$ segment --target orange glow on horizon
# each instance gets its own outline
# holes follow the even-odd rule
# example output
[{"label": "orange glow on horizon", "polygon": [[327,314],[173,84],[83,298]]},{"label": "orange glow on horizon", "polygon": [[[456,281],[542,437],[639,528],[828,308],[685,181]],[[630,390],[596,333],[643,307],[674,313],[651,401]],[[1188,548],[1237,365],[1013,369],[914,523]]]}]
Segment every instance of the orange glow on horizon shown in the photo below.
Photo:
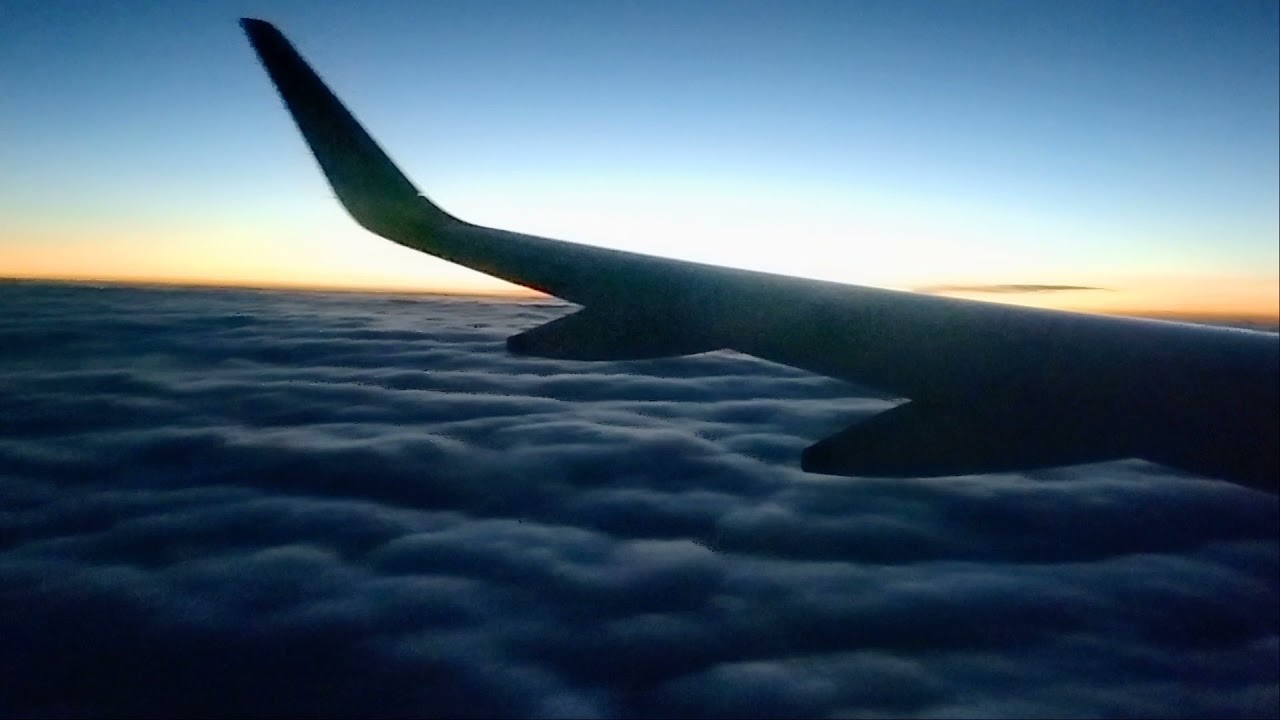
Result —
[{"label": "orange glow on horizon", "polygon": [[[820,243],[811,247],[779,246],[778,234],[809,236],[861,234],[838,216],[809,216],[804,226],[783,227],[768,215],[707,214],[697,204],[658,216],[664,223],[631,221],[635,216],[603,204],[595,213],[527,213],[544,224],[532,229],[548,237],[601,237],[603,247],[873,287],[918,288],[928,284],[938,294],[981,301],[1092,313],[1208,320],[1244,319],[1267,324],[1280,324],[1280,281],[1272,267],[1231,273],[1215,268],[1173,270],[1172,264],[1057,264],[990,251],[960,251],[967,243],[955,241],[924,258],[918,245],[868,241],[864,247]],[[210,216],[198,224],[180,215],[148,216],[96,226],[78,214],[20,219],[0,249],[0,277],[73,281],[520,298],[545,298],[543,294],[478,273],[354,229],[336,205],[327,200],[314,206],[271,206],[271,215]],[[499,217],[496,226],[528,226],[522,217]],[[706,218],[729,217],[735,221],[721,226]],[[1133,267],[1154,268],[1145,274],[1130,271]],[[1081,286],[1096,287],[1092,290],[1061,290]],[[1040,292],[1009,291],[1040,287]]]},{"label": "orange glow on horizon", "polygon": [[467,284],[448,285],[370,284],[357,282],[337,283],[298,281],[281,281],[251,278],[237,279],[171,276],[121,275],[32,274],[2,273],[0,280],[86,284],[102,283],[115,285],[195,287],[208,288],[281,290],[395,294],[413,294],[524,299],[549,298],[547,294],[519,286],[496,282],[491,287]]},{"label": "orange glow on horizon", "polygon": [[939,292],[944,296],[1041,308],[1100,314],[1176,319],[1228,320],[1236,319],[1271,324],[1280,324],[1280,282],[1273,278],[1158,277],[1154,278],[1129,278],[1107,284],[1103,289],[1070,291],[994,293],[972,292]]},{"label": "orange glow on horizon", "polygon": [[[206,225],[202,234],[164,233],[161,229],[128,237],[117,228],[75,236],[68,232],[29,232],[30,240],[6,246],[0,259],[0,278],[64,281],[416,294],[537,299],[547,295],[451,264],[376,238],[321,233],[307,234],[307,240],[269,228],[239,234],[216,224]],[[1148,275],[1059,272],[1047,277],[1044,273],[989,268],[984,272],[953,271],[971,282],[959,283],[956,277],[931,277],[936,294],[989,302],[1092,313],[1210,321],[1240,320],[1268,325],[1280,325],[1280,278],[1261,273],[1250,276],[1181,273]],[[871,273],[853,283],[884,287],[921,287],[921,282],[875,282]],[[1020,291],[1033,286],[999,284],[1026,280],[1062,283],[1042,286],[1050,291]],[[178,238],[170,241],[144,239],[140,236]],[[1061,290],[1085,284],[1097,289]],[[763,257],[756,266],[770,267]],[[912,277],[904,268],[899,277]]]},{"label": "orange glow on horizon", "polygon": [[[1280,299],[1264,288],[1259,292],[1231,295],[1218,304],[1196,303],[1185,297],[1172,301],[1158,293],[1145,296],[1135,293],[1094,292],[1094,297],[1082,300],[1084,292],[999,294],[968,292],[937,293],[944,296],[1033,307],[1099,314],[1143,317],[1172,320],[1210,322],[1238,321],[1280,329]],[[282,281],[259,278],[238,279],[135,274],[123,275],[52,274],[0,272],[0,280],[63,282],[82,284],[102,283],[128,285],[338,292],[389,294],[413,294],[522,300],[550,299],[547,294],[498,280],[476,283],[431,284],[292,281]]]}]

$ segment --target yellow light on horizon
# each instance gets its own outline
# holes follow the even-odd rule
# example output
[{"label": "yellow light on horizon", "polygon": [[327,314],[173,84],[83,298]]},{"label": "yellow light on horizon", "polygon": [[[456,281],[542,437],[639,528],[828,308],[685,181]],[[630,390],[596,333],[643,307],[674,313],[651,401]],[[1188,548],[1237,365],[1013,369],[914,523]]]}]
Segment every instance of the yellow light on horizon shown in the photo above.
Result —
[{"label": "yellow light on horizon", "polygon": [[[670,256],[683,253],[686,258],[721,265],[727,253],[734,265],[783,274],[884,287],[915,288],[926,273],[939,284],[1053,283],[1098,286],[1106,290],[1028,293],[950,293],[961,297],[1031,306],[1105,313],[1270,318],[1280,317],[1280,279],[1263,273],[1246,277],[1209,274],[1079,276],[1083,271],[1066,267],[1052,276],[1028,275],[1029,269],[985,263],[979,253],[941,275],[936,262],[911,274],[914,260],[910,251],[875,253],[883,237],[866,241],[867,252],[842,252],[837,236],[877,233],[876,222],[863,234],[826,216],[784,226],[770,213],[744,211],[728,219],[691,221],[699,208],[688,206],[671,215],[631,224],[599,209],[578,214],[545,212],[537,232],[574,239],[567,230],[599,233],[604,245]],[[0,276],[91,281],[164,282],[207,285],[354,290],[536,297],[540,294],[425,255],[353,228],[337,207],[326,203],[305,226],[286,229],[268,224],[246,232],[239,217],[204,224],[198,232],[177,233],[177,219],[126,232],[118,228],[89,229],[84,227],[26,228],[29,239],[0,245]],[[829,249],[822,252],[793,252],[788,233],[817,236]],[[522,227],[518,211],[510,221]]]}]

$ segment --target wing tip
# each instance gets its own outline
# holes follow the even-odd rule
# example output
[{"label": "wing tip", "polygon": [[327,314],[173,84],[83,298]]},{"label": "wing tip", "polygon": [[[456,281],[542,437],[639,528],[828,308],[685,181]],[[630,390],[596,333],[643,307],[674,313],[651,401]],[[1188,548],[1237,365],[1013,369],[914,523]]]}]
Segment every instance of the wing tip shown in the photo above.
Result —
[{"label": "wing tip", "polygon": [[251,34],[270,32],[274,32],[279,33],[279,31],[272,23],[258,18],[246,17],[241,17],[239,21],[242,28],[247,32]]},{"label": "wing tip", "polygon": [[265,20],[243,16],[239,22],[259,60],[341,203],[359,224],[377,234],[407,245],[404,238],[419,233],[418,223],[433,227],[460,222],[425,198],[391,160],[279,29]]},{"label": "wing tip", "polygon": [[239,21],[240,26],[247,36],[255,50],[261,53],[264,47],[284,42],[284,37],[280,30],[270,22],[256,18],[242,17]]}]

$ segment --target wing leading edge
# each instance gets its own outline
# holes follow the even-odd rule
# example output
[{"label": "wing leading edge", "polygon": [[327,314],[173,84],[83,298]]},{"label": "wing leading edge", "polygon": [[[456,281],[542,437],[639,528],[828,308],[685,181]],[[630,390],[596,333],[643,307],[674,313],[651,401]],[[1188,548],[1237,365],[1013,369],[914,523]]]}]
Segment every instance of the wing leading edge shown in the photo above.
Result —
[{"label": "wing leading edge", "polygon": [[1276,494],[1280,462],[1280,335],[1183,324],[1030,309],[794,278],[647,256],[481,227],[456,218],[423,197],[276,28],[262,20],[244,19],[241,25],[341,204],[362,227],[395,242],[585,306],[580,312],[512,337],[507,345],[515,353],[578,359],[619,359],[679,355],[728,348],[911,399],[907,403],[814,444],[802,456],[802,468],[815,472],[885,476],[969,474],[1138,457]]}]

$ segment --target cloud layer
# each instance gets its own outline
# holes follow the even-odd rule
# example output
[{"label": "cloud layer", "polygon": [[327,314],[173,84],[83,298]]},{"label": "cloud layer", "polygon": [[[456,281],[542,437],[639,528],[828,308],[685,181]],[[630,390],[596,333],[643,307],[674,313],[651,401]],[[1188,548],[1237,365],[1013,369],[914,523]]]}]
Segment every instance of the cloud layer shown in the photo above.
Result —
[{"label": "cloud layer", "polygon": [[1090,286],[1039,284],[988,284],[986,285],[939,285],[917,288],[916,291],[933,294],[963,293],[968,294],[1022,294],[1085,291],[1110,291],[1106,288]]},{"label": "cloud layer", "polygon": [[378,296],[74,287],[0,284],[0,715],[713,716],[1273,716],[1280,712],[1280,509],[1275,498],[1134,461],[1013,475],[903,481],[812,476],[797,471],[798,452],[813,441],[889,404],[839,383],[731,353],[634,363],[579,363],[510,357],[504,337],[566,313],[558,304]]}]

